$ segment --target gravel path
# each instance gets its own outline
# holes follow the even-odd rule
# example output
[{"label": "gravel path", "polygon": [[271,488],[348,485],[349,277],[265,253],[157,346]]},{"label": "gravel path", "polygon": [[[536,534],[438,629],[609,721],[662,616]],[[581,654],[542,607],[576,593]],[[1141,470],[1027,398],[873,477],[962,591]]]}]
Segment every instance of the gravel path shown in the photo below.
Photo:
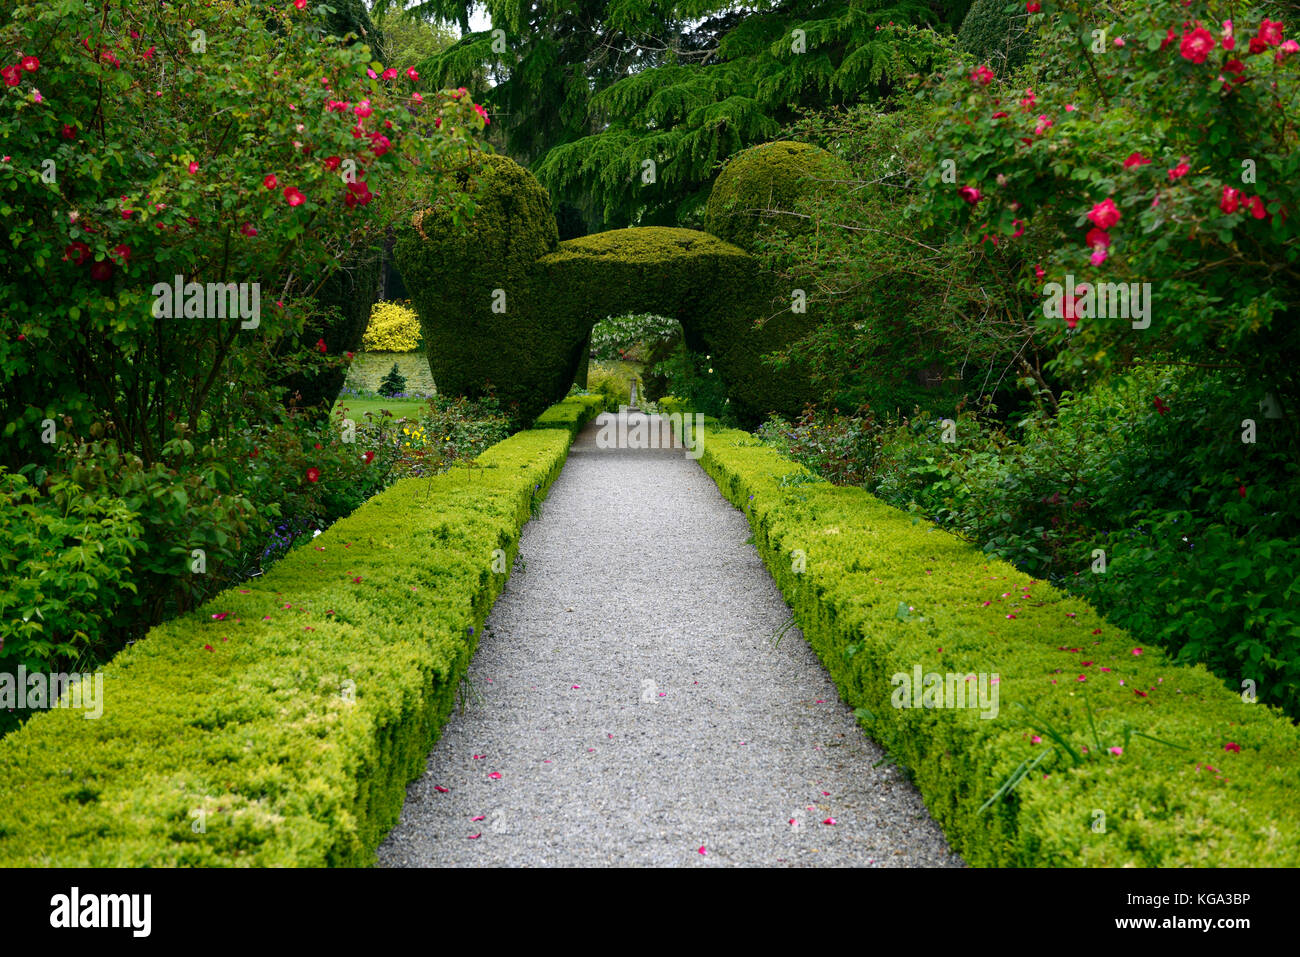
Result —
[{"label": "gravel path", "polygon": [[873,767],[884,755],[860,730],[799,630],[791,629],[774,649],[773,637],[791,615],[753,546],[744,516],[728,504],[699,465],[680,450],[598,450],[594,422],[580,435],[539,516],[523,532],[519,560],[488,621],[469,673],[479,699],[452,716],[430,758],[428,774],[410,786],[399,824],[378,851],[380,866],[835,866],[961,866],[915,790],[893,766]]}]

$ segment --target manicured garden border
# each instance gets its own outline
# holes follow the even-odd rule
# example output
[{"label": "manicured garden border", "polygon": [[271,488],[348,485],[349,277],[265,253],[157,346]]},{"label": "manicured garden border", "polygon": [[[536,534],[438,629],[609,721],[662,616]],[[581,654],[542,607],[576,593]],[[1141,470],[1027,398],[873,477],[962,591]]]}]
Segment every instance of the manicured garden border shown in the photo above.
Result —
[{"label": "manicured garden border", "polygon": [[560,471],[576,430],[604,408],[600,396],[573,396],[548,409],[544,427],[518,433],[486,450],[471,467],[397,483],[282,560],[266,576],[221,593],[195,612],[158,626],[104,668],[104,711],[95,721],[70,708],[43,712],[0,742],[0,866],[368,865],[401,811],[407,783],[419,775],[450,711],[485,618],[509,574],[523,525]]},{"label": "manicured garden border", "polygon": [[[1300,731],[1277,710],[1246,702],[1201,666],[1182,667],[1108,623],[1086,602],[1036,581],[922,519],[887,505],[860,488],[832,486],[748,434],[706,424],[701,463],[726,498],[746,513],[759,551],[808,639],[865,728],[911,776],[952,845],[970,864],[992,866],[1292,866],[1300,864],[1300,808],[1294,799]],[[999,714],[983,720],[975,710],[893,707],[894,674],[913,674],[918,664],[922,673],[998,674]],[[982,815],[978,810],[1016,768],[1042,754],[1051,742],[1049,727],[1064,735],[1084,764],[1050,758]],[[1126,726],[1186,749],[1179,750],[1136,735],[1124,741]]]}]

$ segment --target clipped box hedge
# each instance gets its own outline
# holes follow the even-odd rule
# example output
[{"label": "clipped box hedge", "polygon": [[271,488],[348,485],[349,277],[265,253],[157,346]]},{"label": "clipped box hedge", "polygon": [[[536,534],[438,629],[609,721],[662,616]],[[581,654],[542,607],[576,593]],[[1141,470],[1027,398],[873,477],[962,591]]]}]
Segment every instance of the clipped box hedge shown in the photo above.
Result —
[{"label": "clipped box hedge", "polygon": [[[993,866],[1294,866],[1300,863],[1300,804],[1296,802],[1300,731],[1278,711],[1245,701],[1204,668],[1180,666],[1108,623],[1084,601],[1028,577],[924,520],[891,507],[859,488],[832,486],[742,431],[707,425],[701,463],[727,499],[747,513],[759,551],[794,612],[796,620],[867,731],[910,774],[954,848],[971,864]],[[999,675],[999,713],[985,720],[974,710],[893,707],[892,675],[921,672]],[[978,809],[1019,766],[1041,755],[1051,742],[1046,725],[1063,734],[1084,763],[1050,757],[982,815]],[[1177,750],[1136,735],[1123,744],[1125,726],[1187,749]],[[1086,708],[1090,707],[1102,748],[1097,749]]]},{"label": "clipped box hedge", "polygon": [[67,708],[42,713],[0,742],[0,866],[363,865],[373,863],[376,848],[399,817],[407,783],[423,772],[491,606],[508,576],[493,572],[493,550],[502,549],[509,570],[535,496],[541,496],[561,471],[575,429],[602,409],[600,396],[566,398],[546,414],[571,427],[523,431],[486,450],[471,468],[399,482],[275,565],[267,575],[221,593],[195,612],[158,626],[104,668],[104,715],[95,721]]}]

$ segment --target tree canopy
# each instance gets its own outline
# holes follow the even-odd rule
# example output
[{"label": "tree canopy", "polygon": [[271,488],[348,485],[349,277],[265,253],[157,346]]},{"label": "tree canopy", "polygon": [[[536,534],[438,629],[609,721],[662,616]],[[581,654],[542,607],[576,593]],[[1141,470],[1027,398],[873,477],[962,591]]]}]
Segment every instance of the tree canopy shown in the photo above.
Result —
[{"label": "tree canopy", "polygon": [[[485,0],[492,27],[478,32],[468,30],[470,4],[456,0],[424,0],[406,8],[409,16],[460,24],[462,39],[418,66],[434,83],[465,87],[487,104],[499,143],[510,156],[531,167],[558,203],[581,208],[590,229],[646,223],[699,225],[711,181],[721,161],[744,148],[771,139],[802,110],[839,105],[895,92],[910,74],[929,72],[946,39],[960,24],[970,0],[760,0],[741,9],[713,0],[655,3],[638,0],[561,0],[551,3]],[[396,0],[378,0],[377,13],[396,8]]]}]

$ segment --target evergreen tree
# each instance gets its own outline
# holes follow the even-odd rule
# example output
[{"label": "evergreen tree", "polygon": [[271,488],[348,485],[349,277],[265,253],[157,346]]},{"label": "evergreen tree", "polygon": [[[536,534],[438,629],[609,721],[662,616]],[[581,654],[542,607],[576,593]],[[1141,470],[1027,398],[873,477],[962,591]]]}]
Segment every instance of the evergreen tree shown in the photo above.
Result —
[{"label": "evergreen tree", "polygon": [[[467,87],[488,106],[497,140],[510,156],[531,167],[556,200],[579,208],[593,230],[635,224],[697,224],[717,164],[742,148],[773,138],[802,109],[834,106],[894,92],[909,74],[927,72],[948,35],[962,22],[970,0],[762,0],[741,11],[717,0],[648,4],[641,0],[484,1],[493,28],[468,33],[468,4],[460,0],[417,0],[407,14],[462,24],[462,39],[418,67],[436,84]],[[378,0],[377,11],[400,1]]]},{"label": "evergreen tree", "polygon": [[378,387],[377,391],[380,396],[393,397],[406,391],[406,379],[400,372],[397,363],[394,363],[392,368],[385,376]]}]

